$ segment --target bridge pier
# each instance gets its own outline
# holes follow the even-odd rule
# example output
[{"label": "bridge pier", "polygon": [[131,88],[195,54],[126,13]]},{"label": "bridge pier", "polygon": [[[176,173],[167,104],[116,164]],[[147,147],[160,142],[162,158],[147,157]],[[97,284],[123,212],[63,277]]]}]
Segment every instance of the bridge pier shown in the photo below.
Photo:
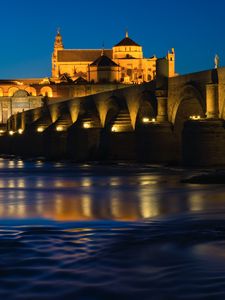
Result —
[{"label": "bridge pier", "polygon": [[182,140],[182,160],[184,165],[189,166],[200,166],[204,167],[219,166],[225,166],[225,157],[224,153],[225,145],[225,137],[224,120],[212,120],[206,119],[204,120],[200,120],[192,121],[194,120],[186,121],[184,125]]},{"label": "bridge pier", "polygon": [[20,128],[24,131],[26,127],[26,116],[24,111],[22,111],[20,118],[21,116],[21,123],[20,126],[21,124]]},{"label": "bridge pier", "polygon": [[99,151],[100,139],[102,128],[90,128],[86,129],[81,127],[77,124],[75,124],[75,125],[68,129],[68,133],[66,143],[67,143],[66,148],[67,146],[67,156],[72,159],[76,161],[90,161],[99,159]]},{"label": "bridge pier", "polygon": [[111,160],[135,160],[136,158],[136,149],[135,144],[136,140],[135,131],[131,130],[133,131],[121,132],[109,132],[108,135],[108,159]]},{"label": "bridge pier", "polygon": [[167,122],[168,120],[168,115],[167,111],[168,111],[167,105],[168,101],[167,92],[166,90],[158,90],[156,91],[157,103],[157,116],[156,120],[159,122]]},{"label": "bridge pier", "polygon": [[52,160],[63,159],[67,158],[67,140],[68,134],[67,130],[63,131],[57,131],[54,124],[52,124],[43,132],[42,139],[42,145],[44,156],[48,159]]},{"label": "bridge pier", "polygon": [[137,129],[136,136],[137,160],[142,162],[155,163],[173,163],[178,161],[178,158],[176,146],[177,145],[175,137],[173,133],[172,124],[168,122],[152,122],[154,123],[147,124]]},{"label": "bridge pier", "polygon": [[206,115],[208,119],[215,118],[213,119],[217,119],[219,116],[218,99],[218,84],[207,84],[206,87]]}]

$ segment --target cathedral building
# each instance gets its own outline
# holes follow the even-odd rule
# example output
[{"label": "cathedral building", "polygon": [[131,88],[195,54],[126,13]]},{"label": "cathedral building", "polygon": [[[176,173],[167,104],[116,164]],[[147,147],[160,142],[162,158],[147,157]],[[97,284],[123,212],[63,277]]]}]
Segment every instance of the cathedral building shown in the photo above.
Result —
[{"label": "cathedral building", "polygon": [[155,56],[148,58],[144,58],[142,46],[137,43],[129,37],[127,32],[122,40],[110,49],[65,49],[60,32],[58,30],[55,40],[54,47],[54,51],[52,55],[52,76],[48,78],[5,79],[0,80],[0,132],[1,130],[1,124],[5,125],[10,116],[21,112],[27,110],[42,106],[47,98],[49,103],[90,95],[102,92],[116,90],[114,89],[124,88],[124,84],[140,84],[143,82],[149,82],[155,78],[156,74],[170,77],[175,76],[175,56],[174,49],[163,58],[158,58]]},{"label": "cathedral building", "polygon": [[[144,58],[142,46],[141,46],[130,38],[127,32],[125,37],[111,49],[65,49],[63,44],[62,37],[58,30],[55,40],[54,47],[54,51],[52,55],[52,79],[57,82],[66,74],[68,76],[73,80],[80,78],[84,79],[88,82],[92,83],[117,82],[128,84],[137,84],[144,82],[148,82],[154,79],[156,75],[156,69],[157,57],[153,56],[149,58]],[[168,76],[171,77],[175,76],[175,53],[172,47],[172,51],[168,53],[164,59],[168,64]]]}]

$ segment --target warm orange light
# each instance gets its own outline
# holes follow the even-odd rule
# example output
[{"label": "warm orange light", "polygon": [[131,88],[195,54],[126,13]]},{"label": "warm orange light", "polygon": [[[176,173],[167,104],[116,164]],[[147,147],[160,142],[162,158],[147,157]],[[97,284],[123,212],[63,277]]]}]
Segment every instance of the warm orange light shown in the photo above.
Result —
[{"label": "warm orange light", "polygon": [[56,129],[56,131],[61,132],[65,130],[63,126],[57,126]]},{"label": "warm orange light", "polygon": [[119,128],[117,127],[119,126],[113,125],[111,129],[112,132],[117,132]]},{"label": "warm orange light", "polygon": [[144,123],[149,123],[150,122],[149,118],[145,117],[142,119],[143,124]]},{"label": "warm orange light", "polygon": [[44,128],[42,127],[38,127],[37,130],[37,132],[42,133],[44,130]]},{"label": "warm orange light", "polygon": [[147,123],[156,122],[156,119],[154,118],[153,117],[150,121],[150,119],[146,117],[145,116],[142,120],[143,123]]},{"label": "warm orange light", "polygon": [[10,130],[9,133],[10,136],[11,134],[11,137],[14,133],[14,131]]},{"label": "warm orange light", "polygon": [[19,130],[18,128],[18,133],[21,134],[23,134],[23,129],[21,127]]},{"label": "warm orange light", "polygon": [[199,115],[193,115],[189,117],[191,120],[197,120],[201,119],[201,116]]},{"label": "warm orange light", "polygon": [[88,122],[84,122],[83,124],[83,128],[87,129],[91,127],[91,124]]}]

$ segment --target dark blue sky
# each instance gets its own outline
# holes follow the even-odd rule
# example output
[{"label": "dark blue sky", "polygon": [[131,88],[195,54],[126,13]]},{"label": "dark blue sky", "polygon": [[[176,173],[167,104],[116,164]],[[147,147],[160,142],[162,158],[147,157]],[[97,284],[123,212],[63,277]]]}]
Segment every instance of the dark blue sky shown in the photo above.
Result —
[{"label": "dark blue sky", "polygon": [[215,54],[219,54],[221,67],[225,65],[225,0],[154,0],[131,0],[97,1],[87,0],[83,1],[69,0],[40,0],[36,1],[28,0],[9,0],[1,3],[0,31],[1,35],[0,60],[0,78],[38,77],[51,76],[51,55],[57,27],[60,27],[65,48],[101,48],[104,40],[105,48],[110,48],[124,37],[126,28],[128,28],[129,36],[143,46],[145,56],[150,58],[154,53],[158,57],[164,56],[171,47],[175,47],[176,55],[176,69],[178,73],[187,73],[212,68]]}]

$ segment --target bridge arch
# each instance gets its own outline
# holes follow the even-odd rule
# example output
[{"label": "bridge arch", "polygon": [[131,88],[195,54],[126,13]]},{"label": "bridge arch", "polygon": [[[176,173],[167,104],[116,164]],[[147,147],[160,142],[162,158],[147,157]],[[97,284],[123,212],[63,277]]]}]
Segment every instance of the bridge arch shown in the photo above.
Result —
[{"label": "bridge arch", "polygon": [[98,99],[97,103],[96,101],[96,106],[98,111],[100,120],[102,125],[102,127],[107,128],[110,126],[112,120],[118,113],[119,109],[118,104],[120,100],[120,99],[114,96],[112,96],[102,99]]},{"label": "bridge arch", "polygon": [[138,101],[139,101],[139,108],[137,112],[135,123],[135,128],[142,125],[143,123],[143,119],[145,118],[150,120],[154,118],[156,118],[157,112],[157,101],[154,94],[149,92],[150,91],[146,91],[141,94]]},{"label": "bridge arch", "polygon": [[193,115],[202,117],[203,118],[205,117],[205,113],[206,107],[205,101],[202,95],[199,91],[195,86],[191,84],[187,84],[182,88],[178,99],[175,103],[173,107],[172,116],[172,122],[174,125],[174,131],[176,135],[180,136],[183,128],[183,123],[187,120]]},{"label": "bridge arch", "polygon": [[111,131],[111,126],[113,121],[119,113],[120,109],[119,105],[120,101],[124,101],[123,100],[115,96],[108,98],[108,108],[106,116],[105,125],[106,128],[110,128]]},{"label": "bridge arch", "polygon": [[[76,114],[76,121],[74,122],[74,126],[79,127],[85,129],[94,128],[98,128],[102,127],[98,110],[96,106],[96,104],[93,97],[92,96],[88,96],[85,102],[81,100],[76,106],[74,104],[71,108],[73,111],[75,108]],[[73,120],[72,115],[71,115],[71,119]],[[71,110],[70,109],[70,114],[71,114]],[[76,98],[75,103],[77,100]]]}]

